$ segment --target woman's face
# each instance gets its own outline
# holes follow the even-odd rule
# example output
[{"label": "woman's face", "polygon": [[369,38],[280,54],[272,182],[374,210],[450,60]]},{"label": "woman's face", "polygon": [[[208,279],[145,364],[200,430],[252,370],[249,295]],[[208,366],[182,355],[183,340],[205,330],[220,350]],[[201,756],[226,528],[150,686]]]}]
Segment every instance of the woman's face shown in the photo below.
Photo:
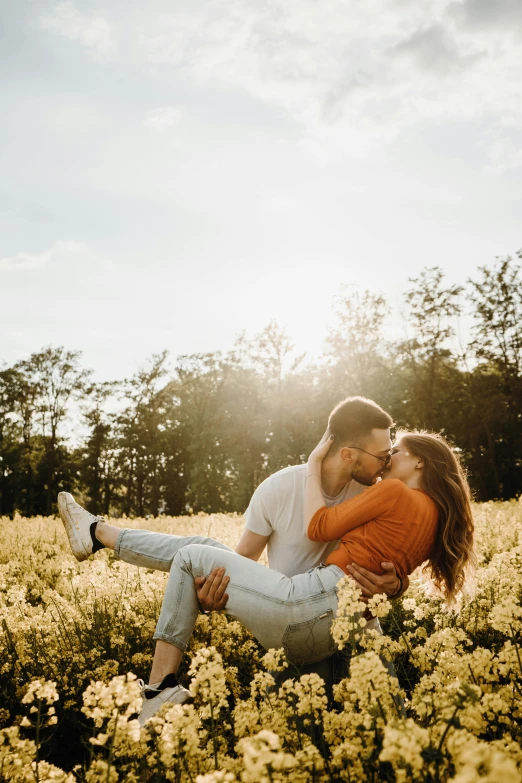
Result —
[{"label": "woman's face", "polygon": [[383,476],[383,480],[394,478],[402,481],[406,481],[415,475],[418,470],[418,466],[421,460],[411,452],[403,441],[400,438],[392,447],[391,456],[391,461]]}]

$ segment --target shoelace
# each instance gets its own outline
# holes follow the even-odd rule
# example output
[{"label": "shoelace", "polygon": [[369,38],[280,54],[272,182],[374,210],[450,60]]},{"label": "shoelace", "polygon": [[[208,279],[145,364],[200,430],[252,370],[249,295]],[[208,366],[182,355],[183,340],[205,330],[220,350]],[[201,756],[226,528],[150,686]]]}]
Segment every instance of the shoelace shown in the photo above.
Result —
[{"label": "shoelace", "polygon": [[143,680],[138,680],[138,684],[140,685],[142,698],[150,699],[159,694],[167,688],[181,688],[183,687],[177,678],[174,674],[169,674],[162,681],[159,688],[155,688],[145,684]]},{"label": "shoelace", "polygon": [[137,681],[141,689],[141,696],[145,701],[150,699],[162,692],[161,689],[152,688],[145,684],[143,680],[140,679]]},{"label": "shoelace", "polygon": [[162,688],[154,688],[149,685],[144,683],[145,682],[141,679],[137,680],[142,692],[143,693],[147,691],[153,691],[157,693],[161,692]]}]

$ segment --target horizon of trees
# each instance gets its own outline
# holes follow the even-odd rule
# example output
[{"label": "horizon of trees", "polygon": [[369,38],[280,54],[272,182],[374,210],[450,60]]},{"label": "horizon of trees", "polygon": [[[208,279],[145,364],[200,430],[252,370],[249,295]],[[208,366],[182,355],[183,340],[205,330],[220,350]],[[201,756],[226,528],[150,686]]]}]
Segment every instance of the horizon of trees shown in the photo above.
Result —
[{"label": "horizon of trees", "polygon": [[[425,268],[411,281],[405,296],[407,338],[387,342],[383,331],[389,307],[384,297],[369,291],[347,291],[336,300],[335,323],[327,335],[325,355],[312,362],[297,354],[286,331],[273,321],[251,341],[241,334],[231,350],[179,356],[169,372],[167,352],[156,355],[130,379],[94,384],[91,371],[81,366],[81,352],[49,347],[0,370],[0,516],[54,514],[58,490],[73,491],[94,514],[137,516],[244,510],[256,486],[268,475],[285,466],[303,462],[323,432],[329,412],[340,399],[357,394],[374,399],[390,413],[400,427],[443,431],[462,453],[477,500],[508,499],[522,492],[522,253],[498,259],[491,265],[479,268],[465,286],[447,285],[440,267]],[[455,347],[456,326],[464,311],[473,318],[467,344]],[[76,444],[67,435],[79,422],[85,434]]]}]

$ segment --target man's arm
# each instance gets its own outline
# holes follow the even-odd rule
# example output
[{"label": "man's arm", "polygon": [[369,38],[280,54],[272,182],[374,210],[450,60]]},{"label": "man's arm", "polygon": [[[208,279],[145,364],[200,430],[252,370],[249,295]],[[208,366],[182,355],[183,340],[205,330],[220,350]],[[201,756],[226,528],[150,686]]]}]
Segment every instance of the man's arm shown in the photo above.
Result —
[{"label": "man's arm", "polygon": [[260,535],[245,527],[239,542],[236,547],[235,552],[241,556],[249,558],[253,560],[258,561],[270,537],[269,535]]}]

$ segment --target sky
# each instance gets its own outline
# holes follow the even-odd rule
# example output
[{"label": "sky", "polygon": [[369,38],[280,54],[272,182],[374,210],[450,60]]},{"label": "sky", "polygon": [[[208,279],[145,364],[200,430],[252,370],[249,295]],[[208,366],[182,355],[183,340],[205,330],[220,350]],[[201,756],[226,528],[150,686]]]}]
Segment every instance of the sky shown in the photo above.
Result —
[{"label": "sky", "polygon": [[463,283],[481,267],[522,247],[521,192],[522,162],[522,6],[519,0],[367,0],[190,0],[110,0],[11,0],[0,10],[0,362],[12,363],[49,344],[79,350],[99,381],[131,376],[154,353],[167,349],[171,355],[229,349],[240,332],[253,336],[274,319],[286,328],[298,350],[319,355],[332,317],[332,301],[348,283],[386,295],[399,328],[403,292],[424,267],[442,266],[448,284]]}]

